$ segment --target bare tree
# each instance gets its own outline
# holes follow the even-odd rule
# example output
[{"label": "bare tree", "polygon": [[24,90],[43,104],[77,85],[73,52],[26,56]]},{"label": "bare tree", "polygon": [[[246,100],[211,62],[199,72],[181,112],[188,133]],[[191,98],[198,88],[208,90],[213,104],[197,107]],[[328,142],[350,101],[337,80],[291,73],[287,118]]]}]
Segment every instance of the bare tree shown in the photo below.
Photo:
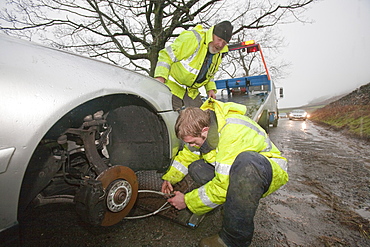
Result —
[{"label": "bare tree", "polygon": [[26,37],[31,40],[37,38],[54,47],[71,50],[75,52],[89,55],[89,56],[107,60],[114,64],[145,72],[152,77],[157,61],[158,52],[165,47],[166,43],[177,36],[182,30],[186,30],[201,22],[206,29],[222,20],[230,20],[234,26],[233,41],[238,40],[251,30],[265,29],[280,24],[297,21],[301,21],[301,16],[306,6],[317,0],[287,0],[285,5],[278,4],[278,0],[263,1],[251,0],[244,1],[236,0],[96,0],[7,0],[5,7],[0,12],[0,30],[6,33]]},{"label": "bare tree", "polygon": [[[286,46],[283,38],[278,35],[276,29],[269,27],[262,30],[248,32],[247,36],[245,32],[239,34],[237,40],[234,41],[238,43],[253,39],[255,42],[260,44],[268,67],[269,72],[273,75],[275,81],[283,79],[287,76],[287,69],[289,68],[290,64],[281,57],[279,55],[280,50]],[[227,56],[225,56],[219,70],[218,77],[223,78],[242,77],[252,75],[258,75],[265,74],[266,72],[259,52],[251,53],[247,54],[246,50],[237,50],[229,52]]]}]

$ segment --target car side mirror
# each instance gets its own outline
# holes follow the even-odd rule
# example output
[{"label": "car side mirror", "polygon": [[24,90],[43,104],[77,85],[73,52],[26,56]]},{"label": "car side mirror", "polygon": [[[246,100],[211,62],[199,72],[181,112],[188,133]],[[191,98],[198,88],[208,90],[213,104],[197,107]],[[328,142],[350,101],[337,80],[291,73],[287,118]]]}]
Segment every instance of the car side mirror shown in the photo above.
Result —
[{"label": "car side mirror", "polygon": [[280,88],[279,92],[280,96],[280,98],[283,98],[284,97],[283,92],[283,88]]}]

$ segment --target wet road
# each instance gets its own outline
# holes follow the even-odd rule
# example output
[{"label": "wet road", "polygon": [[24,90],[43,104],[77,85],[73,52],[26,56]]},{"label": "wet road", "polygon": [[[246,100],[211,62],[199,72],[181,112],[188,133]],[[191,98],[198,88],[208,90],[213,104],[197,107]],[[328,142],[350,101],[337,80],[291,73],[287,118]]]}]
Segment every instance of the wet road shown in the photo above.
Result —
[{"label": "wet road", "polygon": [[[279,128],[272,129],[270,135],[276,144],[290,161],[290,167],[301,165],[295,160],[298,158],[305,162],[311,163],[312,169],[316,168],[318,173],[312,173],[316,176],[315,178],[325,180],[327,185],[334,191],[341,191],[340,196],[347,196],[348,204],[352,201],[359,192],[364,192],[363,203],[358,205],[355,203],[351,206],[366,219],[370,220],[370,179],[369,175],[370,165],[370,144],[360,140],[343,136],[341,133],[329,130],[316,125],[309,121],[292,121],[285,119],[281,119],[279,123]],[[363,182],[364,188],[357,191],[355,186]],[[310,175],[303,173],[301,176]]]},{"label": "wet road", "polygon": [[[277,128],[270,128],[270,136],[272,140],[289,160],[289,169],[290,181],[282,189],[261,201],[255,220],[256,227],[254,240],[251,246],[370,246],[370,241],[366,237],[370,215],[370,157],[370,145],[355,139],[348,138],[340,134],[315,125],[309,121],[291,121],[287,119],[281,119]],[[221,224],[221,210],[217,210],[206,217],[197,229],[190,229],[158,216],[135,220],[124,220],[116,225],[109,227],[92,227],[81,221],[75,213],[73,205],[47,205],[31,211],[27,219],[22,224],[22,238],[23,246],[175,246],[196,246],[201,238],[215,234],[219,231]]]},{"label": "wet road", "polygon": [[[340,133],[316,125],[309,121],[293,121],[286,119],[281,119],[277,128],[270,131],[271,138],[289,160],[289,169],[290,181],[285,187],[266,200],[266,204],[260,207],[261,211],[267,210],[272,218],[261,217],[261,223],[262,240],[255,246],[269,246],[273,244],[280,246],[370,246],[369,235],[370,205],[370,144],[362,141],[344,136]],[[264,241],[264,234],[270,234],[270,240]],[[269,232],[263,228],[268,225]]]}]

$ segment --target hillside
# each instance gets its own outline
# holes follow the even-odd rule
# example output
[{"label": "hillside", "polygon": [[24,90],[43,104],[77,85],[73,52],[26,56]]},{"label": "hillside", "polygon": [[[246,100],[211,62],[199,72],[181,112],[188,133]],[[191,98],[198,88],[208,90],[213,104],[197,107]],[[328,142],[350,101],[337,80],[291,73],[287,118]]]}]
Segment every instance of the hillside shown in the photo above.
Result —
[{"label": "hillside", "polygon": [[343,93],[339,95],[333,96],[329,98],[326,96],[321,97],[313,100],[308,103],[307,105],[312,108],[313,107],[317,106],[321,106],[322,107],[331,103],[338,100],[348,94],[348,91],[347,93]]},{"label": "hillside", "polygon": [[[326,105],[311,112],[311,120],[317,123],[329,126],[336,130],[339,130],[356,137],[370,141],[370,83],[358,88],[352,92]],[[307,106],[302,108],[311,108]]]}]

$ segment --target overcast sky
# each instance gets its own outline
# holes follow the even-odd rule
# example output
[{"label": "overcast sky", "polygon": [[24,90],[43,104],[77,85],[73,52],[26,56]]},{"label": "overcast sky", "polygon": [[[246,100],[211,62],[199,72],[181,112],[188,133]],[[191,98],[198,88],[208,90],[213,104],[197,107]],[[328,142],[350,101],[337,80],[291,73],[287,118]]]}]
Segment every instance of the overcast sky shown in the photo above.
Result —
[{"label": "overcast sky", "polygon": [[306,16],[315,22],[312,24],[303,24],[299,23],[286,25],[281,27],[282,33],[288,46],[280,56],[284,56],[284,60],[292,64],[288,78],[280,81],[278,86],[283,86],[284,90],[284,98],[279,101],[279,108],[294,107],[298,107],[306,104],[312,100],[323,96],[339,94],[346,91],[350,92],[362,85],[370,83],[370,0],[325,0],[315,4],[307,11]]}]

